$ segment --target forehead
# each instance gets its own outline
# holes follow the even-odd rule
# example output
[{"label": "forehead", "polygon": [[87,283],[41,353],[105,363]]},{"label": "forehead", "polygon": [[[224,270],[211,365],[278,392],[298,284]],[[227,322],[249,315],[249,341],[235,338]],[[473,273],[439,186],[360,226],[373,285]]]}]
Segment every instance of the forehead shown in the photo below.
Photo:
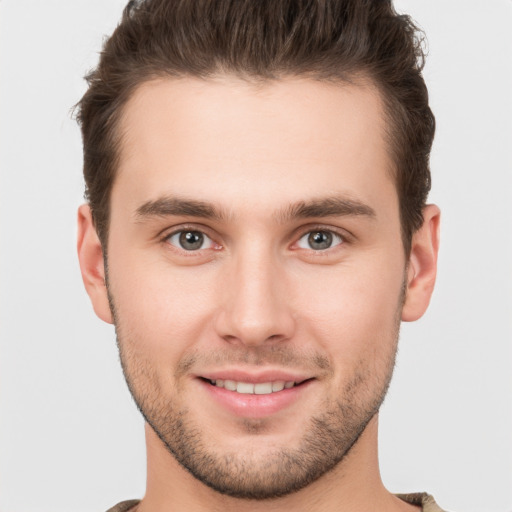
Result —
[{"label": "forehead", "polygon": [[120,124],[121,142],[119,171],[113,190],[113,204],[117,191],[140,201],[154,199],[164,194],[191,196],[201,200],[224,199],[234,206],[252,200],[271,204],[281,201],[298,201],[306,195],[344,194],[368,201],[378,200],[381,194],[397,196],[391,178],[393,174],[385,137],[385,122],[380,94],[371,86],[335,84],[306,79],[286,79],[255,84],[231,77],[218,77],[214,79],[159,79],[140,85],[125,107]]}]

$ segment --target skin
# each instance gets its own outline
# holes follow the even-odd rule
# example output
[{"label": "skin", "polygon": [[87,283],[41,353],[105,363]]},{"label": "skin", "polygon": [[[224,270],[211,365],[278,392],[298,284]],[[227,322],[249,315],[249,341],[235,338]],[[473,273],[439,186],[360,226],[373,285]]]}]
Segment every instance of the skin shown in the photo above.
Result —
[{"label": "skin", "polygon": [[[188,510],[406,511],[416,509],[388,493],[380,479],[377,452],[377,412],[392,374],[400,320],[413,321],[425,312],[434,286],[438,245],[439,209],[431,205],[424,209],[424,226],[413,236],[411,254],[405,256],[401,238],[398,201],[385,134],[385,122],[379,93],[369,85],[333,85],[305,79],[289,79],[257,85],[224,75],[207,81],[191,79],[151,81],[139,87],[126,106],[120,127],[123,137],[118,174],[112,190],[107,276],[101,247],[87,205],[80,207],[78,251],[84,282],[98,316],[106,322],[115,322],[125,376],[137,402],[145,416],[148,465],[147,493],[137,511]],[[308,382],[292,390],[290,399],[273,410],[247,399],[242,409],[225,405],[205,380],[221,373],[237,376],[234,380],[273,380],[272,374]],[[242,498],[241,488],[280,486],[279,475],[300,477],[300,464],[283,469],[283,455],[317,456],[310,438],[319,439],[327,454],[314,481],[307,481],[278,497],[261,500]],[[177,462],[190,464],[196,456],[197,471],[227,474],[222,483],[231,489],[220,493],[219,482],[202,482]],[[199,250],[184,250],[178,236],[185,231],[202,233],[207,237]],[[323,250],[311,245],[310,233],[332,234],[332,244]],[[318,432],[313,427],[320,419],[330,427]],[[208,458],[184,453],[191,446]]]}]

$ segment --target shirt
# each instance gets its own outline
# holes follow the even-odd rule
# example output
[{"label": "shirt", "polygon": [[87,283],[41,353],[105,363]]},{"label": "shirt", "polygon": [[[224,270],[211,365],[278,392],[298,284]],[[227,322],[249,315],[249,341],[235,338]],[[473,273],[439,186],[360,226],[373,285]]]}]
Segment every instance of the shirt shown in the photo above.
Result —
[{"label": "shirt", "polygon": [[[411,493],[407,494],[396,494],[399,498],[408,503],[422,507],[422,512],[445,512],[437,505],[432,496],[426,493]],[[136,506],[141,500],[127,500],[129,501],[124,501],[109,509],[107,512],[136,512]]]}]

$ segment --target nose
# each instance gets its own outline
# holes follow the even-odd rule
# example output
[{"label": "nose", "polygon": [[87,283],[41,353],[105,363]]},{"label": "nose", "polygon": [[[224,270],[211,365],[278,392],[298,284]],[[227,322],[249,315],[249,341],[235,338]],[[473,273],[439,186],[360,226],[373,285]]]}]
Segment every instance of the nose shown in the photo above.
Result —
[{"label": "nose", "polygon": [[248,346],[256,346],[288,340],[292,337],[295,329],[295,316],[289,300],[289,285],[284,271],[277,258],[261,251],[254,251],[254,246],[250,254],[241,254],[231,262],[230,268],[226,270],[216,321],[217,333],[225,340],[233,344],[242,344]]}]

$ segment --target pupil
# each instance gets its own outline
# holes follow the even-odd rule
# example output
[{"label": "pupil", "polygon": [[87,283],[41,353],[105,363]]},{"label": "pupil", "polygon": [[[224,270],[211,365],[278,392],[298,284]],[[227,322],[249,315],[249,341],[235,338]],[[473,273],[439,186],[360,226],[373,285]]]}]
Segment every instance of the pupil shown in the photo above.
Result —
[{"label": "pupil", "polygon": [[309,243],[312,248],[317,250],[321,250],[326,249],[330,247],[332,243],[332,234],[328,232],[321,231],[319,232],[315,232],[310,234],[308,238]]},{"label": "pupil", "polygon": [[180,236],[180,244],[184,249],[191,250],[195,250],[200,249],[203,243],[204,237],[200,232],[183,232]]}]

